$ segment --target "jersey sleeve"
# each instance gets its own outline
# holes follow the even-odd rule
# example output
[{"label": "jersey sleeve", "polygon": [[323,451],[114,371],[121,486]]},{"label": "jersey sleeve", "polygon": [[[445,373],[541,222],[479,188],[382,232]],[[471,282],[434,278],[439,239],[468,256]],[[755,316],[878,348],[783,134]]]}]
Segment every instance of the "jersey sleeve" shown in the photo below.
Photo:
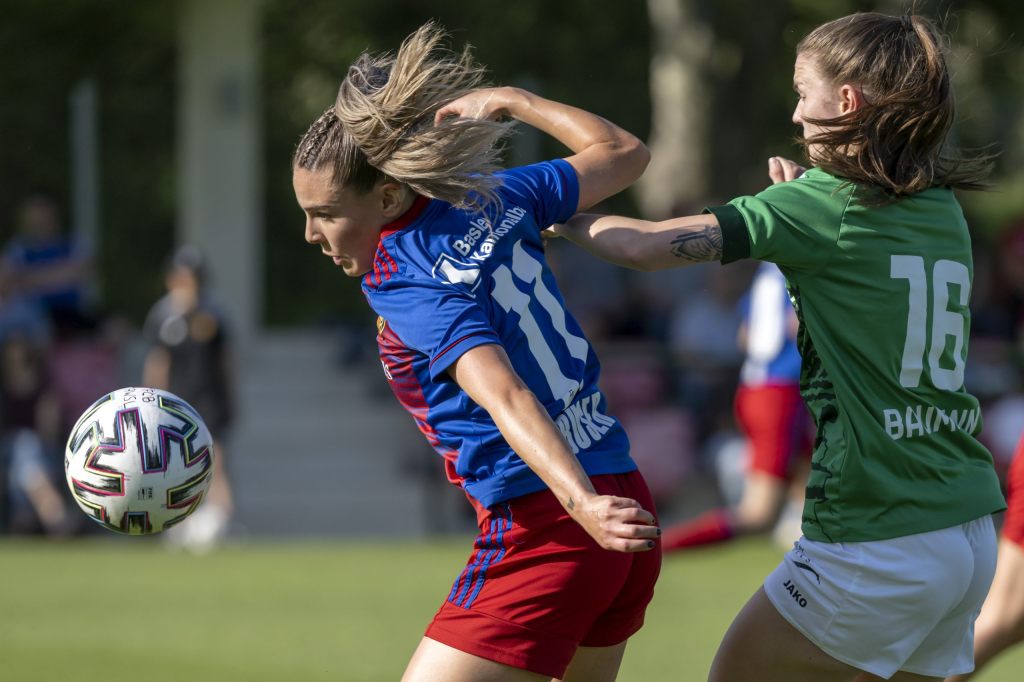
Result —
[{"label": "jersey sleeve", "polygon": [[836,188],[833,184],[817,183],[805,177],[774,185],[756,195],[739,197],[722,206],[705,209],[717,218],[722,230],[723,244],[722,264],[748,257],[774,263],[797,270],[811,271],[823,266],[835,255],[840,226],[849,201],[848,193],[832,191]]},{"label": "jersey sleeve", "polygon": [[531,211],[539,228],[543,229],[552,224],[566,221],[577,211],[579,200],[579,181],[574,168],[564,158],[506,170],[502,174],[503,184],[501,193],[506,199]]},{"label": "jersey sleeve", "polygon": [[479,302],[465,290],[434,280],[411,280],[394,282],[374,292],[369,298],[371,306],[387,323],[407,347],[424,354],[429,358],[430,376],[435,379],[442,374],[463,354],[474,347],[486,344],[501,344],[500,339]]}]

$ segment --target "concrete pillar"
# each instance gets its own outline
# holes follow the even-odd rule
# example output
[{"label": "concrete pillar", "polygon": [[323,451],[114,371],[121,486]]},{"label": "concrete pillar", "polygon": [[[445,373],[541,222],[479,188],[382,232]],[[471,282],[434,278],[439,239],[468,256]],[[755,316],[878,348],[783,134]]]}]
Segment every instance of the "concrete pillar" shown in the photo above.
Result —
[{"label": "concrete pillar", "polygon": [[178,219],[177,243],[195,243],[207,255],[216,297],[224,304],[240,342],[259,329],[262,313],[263,167],[259,69],[261,1],[255,0],[182,0],[179,19],[178,174],[177,179]]}]

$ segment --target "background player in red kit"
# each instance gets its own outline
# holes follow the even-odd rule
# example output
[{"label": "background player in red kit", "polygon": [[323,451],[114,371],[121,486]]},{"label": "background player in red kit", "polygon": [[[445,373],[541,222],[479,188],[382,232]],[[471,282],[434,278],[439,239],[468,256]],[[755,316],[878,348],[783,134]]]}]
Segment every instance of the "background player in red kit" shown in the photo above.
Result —
[{"label": "background player in red kit", "polygon": [[[306,236],[350,276],[361,277],[364,294],[378,315],[379,354],[392,389],[444,461],[449,478],[464,489],[476,509],[481,532],[467,566],[457,578],[406,670],[404,680],[614,680],[628,638],[640,628],[661,563],[652,499],[631,457],[623,427],[608,414],[598,386],[598,363],[577,322],[568,314],[544,257],[541,230],[625,188],[644,171],[649,153],[636,138],[598,116],[512,88],[479,88],[482,72],[468,57],[438,50],[441,32],[429,23],[408,38],[394,57],[364,55],[349,69],[334,106],[313,123],[298,145],[293,162],[293,188],[306,217]],[[498,172],[496,144],[509,130],[505,115],[549,133],[573,152],[568,158]]]},{"label": "background player in red kit", "polygon": [[[696,518],[667,528],[663,537],[663,551],[670,552],[722,542],[743,535],[768,531],[775,524],[786,501],[791,477],[799,467],[795,460],[802,454],[809,455],[811,443],[811,419],[799,391],[800,358],[796,343],[798,322],[787,292],[784,276],[775,264],[761,263],[743,303],[743,322],[740,332],[740,342],[745,358],[734,403],[736,419],[747,440],[747,460],[742,493],[735,508],[714,509]],[[798,529],[788,541],[800,537]]]}]

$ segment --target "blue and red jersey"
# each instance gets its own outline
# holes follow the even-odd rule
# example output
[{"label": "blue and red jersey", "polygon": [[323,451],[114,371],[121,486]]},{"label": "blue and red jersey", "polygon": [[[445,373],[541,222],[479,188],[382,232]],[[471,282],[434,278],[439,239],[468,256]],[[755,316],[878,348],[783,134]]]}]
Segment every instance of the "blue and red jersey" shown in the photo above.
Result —
[{"label": "blue and red jersey", "polygon": [[484,343],[502,345],[516,371],[544,407],[589,475],[622,473],[636,469],[623,427],[606,412],[606,401],[598,389],[599,362],[579,326],[568,311],[544,256],[541,229],[569,218],[577,209],[579,189],[575,170],[563,159],[503,171],[496,205],[475,213],[438,200],[418,199],[407,214],[382,230],[373,270],[364,276],[362,287],[370,305],[378,315],[378,342],[381,360],[394,393],[437,452],[444,456],[449,480],[460,485],[484,507],[546,488],[545,484],[511,449],[486,411],[474,403],[446,371],[465,352]]},{"label": "blue and red jersey", "polygon": [[787,288],[785,277],[776,264],[763,262],[757,270],[750,289],[741,302],[741,310],[746,328],[745,357],[740,376],[742,385],[753,387],[769,385],[799,385],[801,360],[796,342],[796,317]]}]

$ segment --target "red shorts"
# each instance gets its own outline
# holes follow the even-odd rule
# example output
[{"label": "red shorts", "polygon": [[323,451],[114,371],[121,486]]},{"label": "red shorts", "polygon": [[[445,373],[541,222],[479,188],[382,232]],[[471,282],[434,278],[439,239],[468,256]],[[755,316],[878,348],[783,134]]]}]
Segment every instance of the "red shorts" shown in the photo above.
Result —
[{"label": "red shorts", "polygon": [[810,453],[812,439],[811,418],[796,385],[767,385],[755,387],[740,386],[737,390],[734,407],[737,421],[750,443],[749,451],[748,470],[766,473],[780,479],[788,479],[791,464],[799,453]]},{"label": "red shorts", "polygon": [[1003,537],[1019,545],[1024,548],[1024,437],[1021,437],[1008,471],[1007,480],[1007,503],[1008,507],[1004,517],[1002,532]]},{"label": "red shorts", "polygon": [[[603,647],[621,643],[641,628],[661,565],[661,547],[638,553],[621,553],[601,549],[567,513],[551,492],[546,490],[500,503],[487,510],[476,505],[481,534],[477,537],[473,554],[425,633],[427,637],[470,654],[550,677],[562,677],[578,646]],[[648,511],[655,513],[653,500],[639,471],[622,474],[592,476],[596,492],[635,499]]]}]

